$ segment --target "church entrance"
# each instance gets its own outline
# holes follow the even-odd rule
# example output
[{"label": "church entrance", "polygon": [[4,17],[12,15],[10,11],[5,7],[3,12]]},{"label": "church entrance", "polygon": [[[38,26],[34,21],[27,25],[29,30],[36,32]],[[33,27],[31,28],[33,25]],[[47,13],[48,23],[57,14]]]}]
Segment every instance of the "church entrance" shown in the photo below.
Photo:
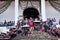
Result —
[{"label": "church entrance", "polygon": [[39,13],[37,9],[36,8],[28,7],[30,8],[26,8],[23,12],[23,14],[24,18],[28,18],[28,20],[31,16],[33,19],[38,18],[39,18]]}]

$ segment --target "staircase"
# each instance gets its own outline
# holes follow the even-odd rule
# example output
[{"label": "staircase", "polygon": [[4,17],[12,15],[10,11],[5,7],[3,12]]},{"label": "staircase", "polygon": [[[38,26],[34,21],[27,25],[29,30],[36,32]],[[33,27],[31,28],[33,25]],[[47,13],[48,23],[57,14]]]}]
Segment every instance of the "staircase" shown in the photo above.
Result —
[{"label": "staircase", "polygon": [[21,36],[20,34],[16,34],[18,35],[12,40],[58,40],[58,39],[44,32],[38,31],[32,31],[32,33],[30,35],[26,36]]}]

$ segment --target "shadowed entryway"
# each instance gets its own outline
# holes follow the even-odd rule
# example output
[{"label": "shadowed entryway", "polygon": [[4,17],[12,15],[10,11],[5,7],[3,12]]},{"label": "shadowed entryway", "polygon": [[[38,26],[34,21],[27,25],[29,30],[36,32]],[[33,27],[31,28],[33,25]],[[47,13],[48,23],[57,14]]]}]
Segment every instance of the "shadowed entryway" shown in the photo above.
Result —
[{"label": "shadowed entryway", "polygon": [[35,18],[39,18],[38,15],[39,17],[39,13],[37,9],[30,7],[28,8],[26,8],[23,12],[23,14],[24,18],[28,18],[28,20],[31,16],[34,20]]}]

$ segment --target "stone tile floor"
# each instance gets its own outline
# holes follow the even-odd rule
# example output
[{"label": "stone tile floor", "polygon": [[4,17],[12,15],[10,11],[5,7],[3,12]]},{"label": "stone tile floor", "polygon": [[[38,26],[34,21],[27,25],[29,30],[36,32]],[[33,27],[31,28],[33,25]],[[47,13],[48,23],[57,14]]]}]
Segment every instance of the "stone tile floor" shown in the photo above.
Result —
[{"label": "stone tile floor", "polygon": [[16,34],[18,35],[12,40],[57,40],[59,39],[55,37],[50,35],[47,33],[39,31],[32,31],[32,33],[30,35],[26,36],[21,36],[20,34]]}]

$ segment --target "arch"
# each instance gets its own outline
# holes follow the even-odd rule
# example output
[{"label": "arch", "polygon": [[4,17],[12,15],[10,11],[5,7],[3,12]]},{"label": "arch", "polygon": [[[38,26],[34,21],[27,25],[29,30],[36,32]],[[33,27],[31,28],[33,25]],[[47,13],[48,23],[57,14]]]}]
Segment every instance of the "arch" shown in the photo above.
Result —
[{"label": "arch", "polygon": [[28,7],[30,8],[26,8],[23,12],[23,14],[24,18],[28,18],[28,20],[31,16],[33,19],[38,18],[39,18],[39,13],[37,9],[32,7]]}]

